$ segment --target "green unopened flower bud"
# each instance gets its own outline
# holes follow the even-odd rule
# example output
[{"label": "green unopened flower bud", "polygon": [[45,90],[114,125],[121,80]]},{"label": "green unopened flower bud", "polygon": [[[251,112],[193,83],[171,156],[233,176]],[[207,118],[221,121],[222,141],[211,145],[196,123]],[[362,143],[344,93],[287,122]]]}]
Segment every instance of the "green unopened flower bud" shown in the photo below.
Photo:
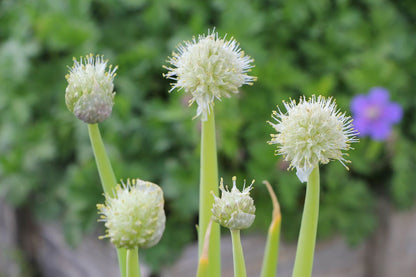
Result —
[{"label": "green unopened flower bud", "polygon": [[213,194],[214,198],[214,202],[212,210],[213,220],[225,227],[231,229],[238,229],[238,230],[247,228],[251,226],[255,218],[255,208],[253,199],[250,196],[250,191],[254,182],[254,179],[249,187],[245,188],[245,181],[243,190],[240,192],[236,186],[236,177],[232,177],[233,185],[232,190],[224,189],[223,180],[221,177],[220,188],[221,192],[221,199]]},{"label": "green unopened flower bud", "polygon": [[68,108],[76,117],[85,122],[90,124],[99,123],[106,119],[111,115],[115,92],[113,91],[114,87],[113,81],[117,67],[112,68],[111,64],[107,72],[106,69],[108,61],[103,59],[103,55],[95,57],[91,54],[83,58],[81,56],[79,63],[74,57],[74,64],[69,70],[71,71],[66,76],[68,83],[65,96],[65,101]]},{"label": "green unopened flower bud", "polygon": [[132,249],[137,247],[142,248],[148,248],[153,246],[158,243],[161,238],[165,228],[165,223],[166,219],[163,207],[164,203],[163,192],[161,188],[156,184],[138,179],[133,179],[132,184],[129,179],[126,184],[122,182],[122,185],[117,185],[113,198],[106,194],[106,201],[105,205],[98,203],[97,207],[101,216],[99,220],[105,222],[106,231],[106,235],[99,238],[110,238],[110,241],[118,248]]}]

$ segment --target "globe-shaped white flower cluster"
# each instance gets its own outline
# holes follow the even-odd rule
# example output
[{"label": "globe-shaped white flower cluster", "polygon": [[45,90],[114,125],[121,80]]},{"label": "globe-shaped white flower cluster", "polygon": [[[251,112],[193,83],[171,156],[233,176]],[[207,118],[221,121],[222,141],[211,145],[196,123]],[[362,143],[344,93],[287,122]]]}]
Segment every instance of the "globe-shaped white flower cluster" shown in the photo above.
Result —
[{"label": "globe-shaped white flower cluster", "polygon": [[111,115],[115,92],[113,91],[114,87],[113,81],[117,67],[112,68],[111,64],[107,72],[106,69],[108,60],[104,60],[103,56],[94,56],[91,54],[83,58],[81,56],[79,63],[74,57],[74,65],[69,70],[70,72],[66,76],[68,84],[65,96],[65,101],[68,108],[76,117],[85,122],[90,124],[99,123],[106,119]]},{"label": "globe-shaped white flower cluster", "polygon": [[198,40],[187,41],[179,45],[177,49],[178,53],[174,52],[168,61],[173,67],[164,67],[169,70],[164,76],[175,81],[172,85],[171,91],[176,88],[181,89],[192,95],[190,104],[196,102],[198,106],[196,117],[202,114],[202,120],[206,120],[208,114],[213,107],[215,98],[221,100],[221,97],[230,97],[231,93],[238,93],[238,88],[245,84],[251,85],[256,78],[247,74],[253,66],[251,64],[254,60],[250,57],[245,55],[239,46],[235,39],[226,40],[226,38],[219,38],[217,33],[213,31],[207,35],[199,35]]},{"label": "globe-shaped white flower cluster", "polygon": [[115,190],[114,197],[106,196],[106,205],[98,204],[97,207],[101,216],[99,221],[105,222],[106,231],[106,235],[99,238],[109,238],[112,243],[118,248],[124,248],[128,249],[139,248],[148,248],[153,246],[158,243],[161,238],[165,228],[166,216],[165,218],[163,191],[158,185],[138,179],[133,179],[133,181],[127,180],[127,184],[118,185]]},{"label": "globe-shaped white flower cluster", "polygon": [[296,168],[298,177],[302,182],[306,182],[311,171],[315,167],[320,163],[325,164],[332,160],[338,160],[347,168],[345,164],[350,162],[343,157],[347,154],[344,151],[351,149],[350,144],[358,141],[356,138],[357,133],[352,126],[352,119],[339,111],[336,106],[335,102],[330,98],[312,96],[308,101],[305,97],[301,97],[298,104],[293,99],[289,103],[283,102],[287,113],[283,113],[279,108],[278,112],[273,111],[272,117],[277,123],[268,122],[277,132],[277,134],[272,134],[270,144],[277,144],[278,148],[275,154],[284,156],[285,160],[290,162],[290,168]]}]

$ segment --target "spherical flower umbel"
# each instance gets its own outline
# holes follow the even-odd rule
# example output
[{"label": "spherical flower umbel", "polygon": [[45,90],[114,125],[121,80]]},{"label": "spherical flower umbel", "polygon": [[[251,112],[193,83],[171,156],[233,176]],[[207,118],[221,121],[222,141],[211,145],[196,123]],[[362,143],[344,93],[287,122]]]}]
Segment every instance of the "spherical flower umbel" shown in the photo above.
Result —
[{"label": "spherical flower umbel", "polygon": [[181,89],[192,95],[190,105],[195,102],[198,104],[196,117],[202,114],[202,120],[206,120],[208,114],[213,107],[215,98],[221,100],[221,97],[230,97],[231,93],[238,93],[238,88],[245,84],[252,85],[256,78],[247,74],[253,66],[250,64],[254,61],[251,57],[246,56],[235,39],[220,38],[214,30],[206,35],[199,35],[198,40],[194,37],[192,41],[187,41],[179,45],[177,49],[168,60],[173,67],[169,67],[163,66],[169,71],[164,76],[175,81],[172,85],[171,91],[176,88]]},{"label": "spherical flower umbel", "polygon": [[214,202],[212,210],[213,220],[225,227],[231,229],[238,230],[247,228],[251,226],[255,218],[255,208],[253,199],[250,196],[250,191],[254,182],[254,179],[250,187],[245,188],[245,181],[243,190],[240,192],[236,186],[236,177],[232,177],[233,185],[231,190],[224,188],[222,177],[220,184],[221,195],[221,199],[213,194],[214,198]]},{"label": "spherical flower umbel", "polygon": [[381,87],[376,87],[371,89],[367,95],[363,95],[361,94],[354,97],[351,102],[351,110],[354,120],[354,126],[358,131],[360,136],[369,136],[375,140],[383,140],[387,139],[391,132],[392,126],[401,121],[403,114],[403,108],[397,103],[389,101],[389,91]]},{"label": "spherical flower umbel", "polygon": [[148,248],[153,246],[158,243],[161,238],[165,228],[165,223],[166,219],[164,209],[164,201],[162,189],[156,184],[138,179],[133,179],[133,181],[127,180],[126,184],[122,182],[122,185],[117,185],[113,198],[106,194],[106,201],[105,205],[98,203],[97,207],[101,216],[99,220],[105,222],[106,231],[106,235],[99,238],[109,238],[112,243],[118,248],[132,249],[137,247],[142,248]]},{"label": "spherical flower umbel", "polygon": [[271,134],[272,139],[268,144],[277,144],[278,148],[275,154],[284,156],[285,160],[290,162],[290,168],[296,168],[298,177],[302,182],[306,182],[313,168],[320,164],[325,164],[332,160],[338,160],[347,168],[344,164],[350,162],[343,157],[347,154],[344,151],[351,149],[350,144],[358,141],[356,138],[357,133],[352,126],[352,119],[339,111],[336,106],[335,102],[330,98],[312,96],[308,101],[305,97],[301,97],[298,104],[293,99],[289,103],[283,102],[287,112],[273,111],[272,117],[277,123],[268,122],[277,132],[277,134]]},{"label": "spherical flower umbel", "polygon": [[85,57],[81,57],[79,63],[74,57],[74,65],[69,70],[70,72],[66,76],[68,83],[65,96],[65,101],[68,108],[76,117],[85,122],[91,124],[102,122],[111,115],[115,92],[113,91],[114,87],[113,81],[117,67],[112,68],[111,64],[107,72],[106,69],[108,60],[104,60],[103,56],[94,56],[91,54]]}]

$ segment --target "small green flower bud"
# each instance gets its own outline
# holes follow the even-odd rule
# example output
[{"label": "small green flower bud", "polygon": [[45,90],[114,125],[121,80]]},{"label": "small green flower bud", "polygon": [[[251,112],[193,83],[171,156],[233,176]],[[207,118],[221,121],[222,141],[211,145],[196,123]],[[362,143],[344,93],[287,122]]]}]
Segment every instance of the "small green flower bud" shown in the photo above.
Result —
[{"label": "small green flower bud", "polygon": [[97,207],[101,216],[99,220],[105,222],[106,231],[106,235],[99,238],[110,238],[110,241],[118,248],[132,249],[137,247],[142,248],[148,248],[153,246],[158,243],[161,238],[165,228],[165,223],[166,219],[164,209],[164,201],[162,189],[156,184],[138,179],[133,179],[132,184],[128,178],[127,184],[122,182],[122,185],[117,185],[113,198],[106,194],[106,201],[105,205],[98,203]]},{"label": "small green flower bud", "polygon": [[79,63],[74,57],[74,64],[66,76],[68,83],[65,96],[65,101],[68,108],[76,117],[85,122],[90,124],[99,123],[106,119],[111,115],[115,92],[113,92],[114,86],[113,81],[117,67],[112,68],[111,64],[108,71],[106,71],[107,63],[108,61],[103,59],[103,55],[95,57],[91,54],[83,58],[81,57]]},{"label": "small green flower bud", "polygon": [[245,188],[245,181],[242,192],[239,191],[236,186],[236,177],[232,177],[233,185],[232,190],[224,189],[223,180],[221,177],[220,188],[221,192],[221,199],[213,194],[214,198],[214,202],[212,210],[213,220],[225,227],[231,229],[238,229],[238,230],[247,228],[251,226],[255,218],[255,208],[253,199],[250,196],[250,191],[254,182],[254,179],[249,187]]}]

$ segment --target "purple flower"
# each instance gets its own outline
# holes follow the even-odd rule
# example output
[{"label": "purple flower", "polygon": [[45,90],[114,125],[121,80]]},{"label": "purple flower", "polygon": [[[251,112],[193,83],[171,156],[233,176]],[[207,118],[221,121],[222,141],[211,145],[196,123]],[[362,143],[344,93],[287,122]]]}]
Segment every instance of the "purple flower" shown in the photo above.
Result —
[{"label": "purple flower", "polygon": [[393,124],[397,123],[401,120],[403,113],[402,107],[397,103],[389,101],[389,92],[384,88],[376,87],[371,89],[367,95],[358,95],[353,98],[351,104],[352,117],[354,118],[353,125],[358,131],[360,136],[369,136],[375,140],[385,140],[390,135],[391,129]]}]

